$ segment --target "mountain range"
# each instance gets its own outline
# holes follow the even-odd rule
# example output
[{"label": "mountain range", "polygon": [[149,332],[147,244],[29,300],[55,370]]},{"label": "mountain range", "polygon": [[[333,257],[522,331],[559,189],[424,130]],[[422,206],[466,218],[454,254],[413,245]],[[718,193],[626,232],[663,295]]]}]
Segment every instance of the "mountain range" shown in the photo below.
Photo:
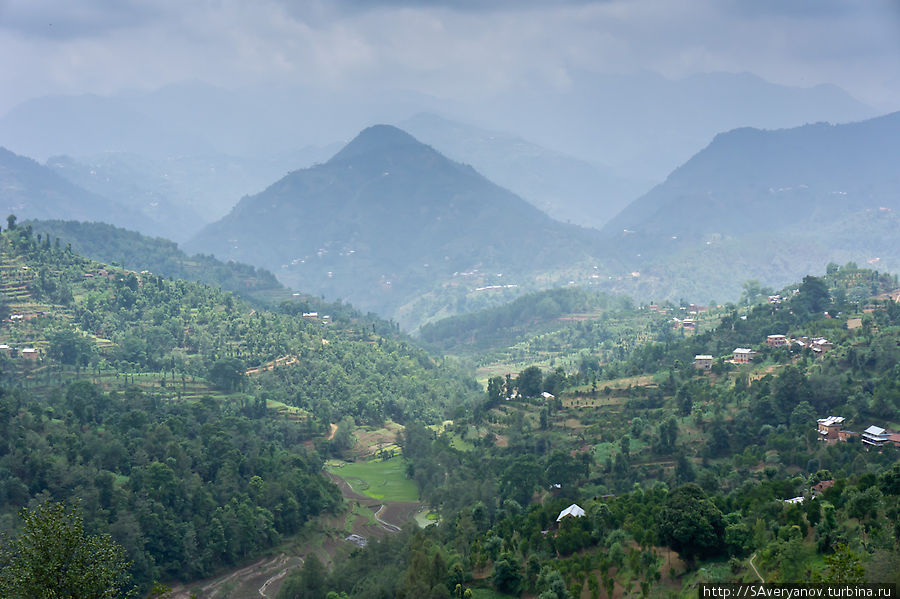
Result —
[{"label": "mountain range", "polygon": [[[641,184],[605,167],[510,135],[426,113],[401,122],[418,136],[387,125],[367,128],[328,160],[329,147],[311,146],[277,158],[248,159],[217,154],[152,158],[120,151],[75,157],[55,154],[44,165],[6,150],[0,151],[0,201],[20,218],[102,221],[183,242],[188,249],[271,269],[285,285],[332,299],[341,298],[398,320],[410,329],[439,316],[463,312],[513,298],[523,291],[574,282],[626,293],[641,299],[738,297],[741,283],[752,277],[776,288],[809,272],[823,271],[826,262],[864,262],[881,269],[900,270],[900,256],[892,243],[900,231],[900,182],[892,160],[900,153],[900,112],[864,121],[833,125],[825,122],[772,130],[743,127],[720,134],[651,190],[625,207],[625,187],[636,193]],[[833,106],[849,112],[862,109],[831,88],[781,93],[782,101],[800,110],[808,98],[831,94]],[[141,98],[129,100],[132,112],[110,109],[111,122],[122,123],[153,108]],[[198,151],[216,151],[237,140],[224,135],[217,143],[187,145]],[[745,92],[759,87],[752,77],[731,78]],[[175,106],[190,90],[173,90],[163,105]],[[38,119],[40,101],[17,112]],[[560,220],[600,226],[600,231],[564,224]],[[704,79],[707,91],[717,89],[713,77]],[[206,88],[208,98],[225,92]],[[196,136],[204,124],[183,133]],[[183,121],[191,109],[181,106]],[[81,99],[91,107],[96,98]]]},{"label": "mountain range", "polygon": [[[714,134],[742,126],[766,128],[791,127],[814,121],[846,122],[875,116],[875,111],[837,87],[825,85],[805,88],[774,84],[748,73],[711,73],[673,80],[653,73],[603,74],[571,70],[565,84],[552,88],[515,89],[498,96],[481,96],[470,102],[453,102],[403,91],[372,93],[365,101],[309,87],[256,87],[232,90],[190,81],[147,92],[102,96],[51,96],[25,101],[0,118],[0,143],[13,151],[42,160],[62,153],[77,157],[113,152],[140,154],[152,158],[207,155],[268,157],[286,154],[308,145],[323,146],[350,138],[367,125],[375,122],[400,123],[421,112],[437,113],[453,121],[471,123],[485,129],[509,131],[540,146],[596,164],[609,166],[619,177],[658,181],[702,148]],[[434,145],[452,156],[451,150]]]}]

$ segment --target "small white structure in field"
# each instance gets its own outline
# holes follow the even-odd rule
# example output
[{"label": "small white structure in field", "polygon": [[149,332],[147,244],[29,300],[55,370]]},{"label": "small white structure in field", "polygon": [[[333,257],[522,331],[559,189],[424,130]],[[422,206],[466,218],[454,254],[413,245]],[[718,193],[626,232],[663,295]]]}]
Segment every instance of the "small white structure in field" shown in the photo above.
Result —
[{"label": "small white structure in field", "polygon": [[574,517],[579,518],[585,516],[585,510],[576,504],[573,504],[561,511],[556,521],[559,522],[566,517]]}]

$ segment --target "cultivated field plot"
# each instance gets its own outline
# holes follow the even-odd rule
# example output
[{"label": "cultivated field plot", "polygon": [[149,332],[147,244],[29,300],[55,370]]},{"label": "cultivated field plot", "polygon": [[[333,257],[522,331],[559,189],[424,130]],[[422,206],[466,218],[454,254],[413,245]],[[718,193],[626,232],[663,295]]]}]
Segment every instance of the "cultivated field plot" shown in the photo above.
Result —
[{"label": "cultivated field plot", "polygon": [[414,482],[406,477],[406,462],[401,458],[395,458],[385,461],[347,462],[332,460],[325,465],[328,471],[342,478],[352,487],[355,492],[380,500],[396,502],[418,502],[418,491]]}]

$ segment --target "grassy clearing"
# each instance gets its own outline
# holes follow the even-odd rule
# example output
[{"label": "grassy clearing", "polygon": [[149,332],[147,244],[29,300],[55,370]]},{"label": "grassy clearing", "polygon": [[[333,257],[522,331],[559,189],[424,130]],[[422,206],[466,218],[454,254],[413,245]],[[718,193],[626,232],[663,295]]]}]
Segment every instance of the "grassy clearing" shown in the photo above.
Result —
[{"label": "grassy clearing", "polygon": [[[619,443],[603,442],[593,446],[593,452],[595,460],[599,463],[603,463],[608,458],[614,458],[616,454],[621,453],[621,448]],[[640,439],[631,438],[629,446],[629,453],[633,456],[637,455],[649,445],[646,442]]]},{"label": "grassy clearing", "polygon": [[353,507],[352,511],[349,511],[346,516],[344,526],[344,533],[348,534],[348,535],[354,532],[354,525],[358,518],[359,519],[372,526],[377,526],[377,522],[374,515],[374,512],[368,508],[357,504]]},{"label": "grassy clearing", "polygon": [[423,510],[416,513],[414,519],[420,528],[425,528],[430,525],[438,523],[441,519],[437,513],[426,510]]},{"label": "grassy clearing", "polygon": [[[630,387],[646,386],[654,383],[654,377],[651,375],[641,375],[639,376],[623,377],[618,379],[606,380],[598,380],[596,384],[598,392],[602,392],[604,388],[608,387],[611,389],[624,389]],[[589,393],[593,385],[587,384],[572,389],[577,393]]]},{"label": "grassy clearing", "polygon": [[406,478],[406,461],[400,458],[396,458],[386,461],[350,462],[351,463],[330,461],[326,466],[327,470],[339,476],[348,482],[354,491],[374,498],[388,501],[409,502],[419,501],[418,491],[414,482]]},{"label": "grassy clearing", "polygon": [[278,414],[294,420],[304,420],[309,417],[309,413],[302,409],[294,406],[290,406],[279,401],[269,399],[265,401],[267,409],[273,410]]},{"label": "grassy clearing", "polygon": [[449,436],[450,440],[450,446],[460,451],[470,451],[474,450],[475,446],[470,440],[464,439],[455,433]]}]

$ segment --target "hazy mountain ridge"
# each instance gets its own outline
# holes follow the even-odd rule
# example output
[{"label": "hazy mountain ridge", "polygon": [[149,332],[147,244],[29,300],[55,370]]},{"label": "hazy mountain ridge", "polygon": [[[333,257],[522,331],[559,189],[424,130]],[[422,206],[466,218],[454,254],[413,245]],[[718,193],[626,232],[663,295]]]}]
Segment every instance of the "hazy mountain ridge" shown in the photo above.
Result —
[{"label": "hazy mountain ridge", "polygon": [[307,165],[327,158],[330,154],[328,149],[308,147],[283,155],[271,157],[241,157],[221,155],[176,156],[159,159],[133,153],[113,152],[79,157],[55,156],[48,159],[47,166],[72,182],[94,192],[138,208],[160,223],[162,229],[153,232],[182,242],[197,232],[203,225],[223,216],[245,195],[257,192],[299,165]]},{"label": "hazy mountain ridge", "polygon": [[629,203],[651,187],[653,182],[622,177],[612,169],[542,147],[514,135],[487,130],[457,122],[433,114],[421,113],[398,124],[400,128],[437,149],[451,159],[470,164],[490,180],[522,197],[557,220],[578,223],[584,226],[600,227]]},{"label": "hazy mountain ridge", "polygon": [[104,221],[116,224],[136,226],[145,220],[139,212],[81,188],[31,159],[14,153],[0,147],[0,209],[6,214],[15,214],[18,218],[71,219],[89,221]]},{"label": "hazy mountain ridge", "polygon": [[232,90],[190,81],[152,91],[106,97],[94,95],[48,96],[23,102],[0,119],[0,141],[12,150],[43,160],[58,153],[80,156],[109,152],[132,152],[154,157],[219,154],[258,156],[289,152],[301,145],[325,145],[351,136],[373,122],[399,123],[423,111],[439,113],[451,119],[473,123],[486,129],[511,131],[535,144],[594,163],[609,165],[619,177],[658,180],[695,153],[716,133],[742,126],[778,128],[819,121],[843,122],[872,117],[876,112],[838,87],[823,85],[807,88],[774,84],[749,73],[710,73],[672,80],[653,73],[603,74],[572,70],[569,84],[556,89],[518,89],[493,97],[479,97],[477,102],[453,102],[407,91],[373,92],[362,105],[356,98],[307,87],[261,87]]},{"label": "hazy mountain ridge", "polygon": [[470,167],[452,161],[397,128],[382,125],[368,128],[325,164],[294,172],[255,196],[243,199],[227,217],[205,228],[188,246],[193,251],[211,252],[223,259],[234,259],[272,268],[284,283],[305,291],[350,299],[354,304],[388,313],[418,294],[461,275],[490,274],[494,283],[516,283],[499,275],[529,272],[587,258],[596,242],[595,232],[556,222],[512,193],[491,183]]},{"label": "hazy mountain ridge", "polygon": [[757,278],[771,285],[783,285],[804,273],[819,271],[826,262],[853,262],[877,264],[882,270],[900,267],[900,255],[894,242],[900,229],[896,213],[900,208],[900,177],[892,163],[900,151],[900,112],[858,123],[835,125],[821,123],[792,129],[769,131],[744,128],[718,135],[709,146],[671,174],[667,180],[631,204],[602,230],[627,266],[639,271],[641,275],[616,287],[643,298],[648,293],[661,297],[735,297],[743,279]]},{"label": "hazy mountain ridge", "polygon": [[[717,135],[707,147],[673,172],[665,181],[617,215],[603,230],[607,235],[617,235],[625,229],[636,231],[638,236],[723,233],[738,234],[761,228],[797,227],[797,220],[812,215],[825,220],[833,218],[834,212],[843,213],[866,208],[891,207],[900,208],[896,193],[900,188],[900,175],[896,171],[894,158],[900,151],[900,112],[862,122],[838,125],[821,123],[790,129],[771,131],[744,128]],[[735,220],[729,209],[742,206],[754,208]],[[791,210],[790,218],[776,219],[778,210]]]},{"label": "hazy mountain ridge", "polygon": [[845,122],[871,118],[878,113],[839,88],[831,85],[800,87],[775,84],[750,73],[713,72],[672,80],[654,73],[608,74],[572,72],[570,84],[554,92],[537,92],[531,89],[516,90],[491,106],[489,122],[493,128],[514,130],[536,143],[610,166],[621,175],[655,179],[662,178],[703,148],[711,137],[720,132],[747,126],[770,129],[796,126],[818,121]]}]

